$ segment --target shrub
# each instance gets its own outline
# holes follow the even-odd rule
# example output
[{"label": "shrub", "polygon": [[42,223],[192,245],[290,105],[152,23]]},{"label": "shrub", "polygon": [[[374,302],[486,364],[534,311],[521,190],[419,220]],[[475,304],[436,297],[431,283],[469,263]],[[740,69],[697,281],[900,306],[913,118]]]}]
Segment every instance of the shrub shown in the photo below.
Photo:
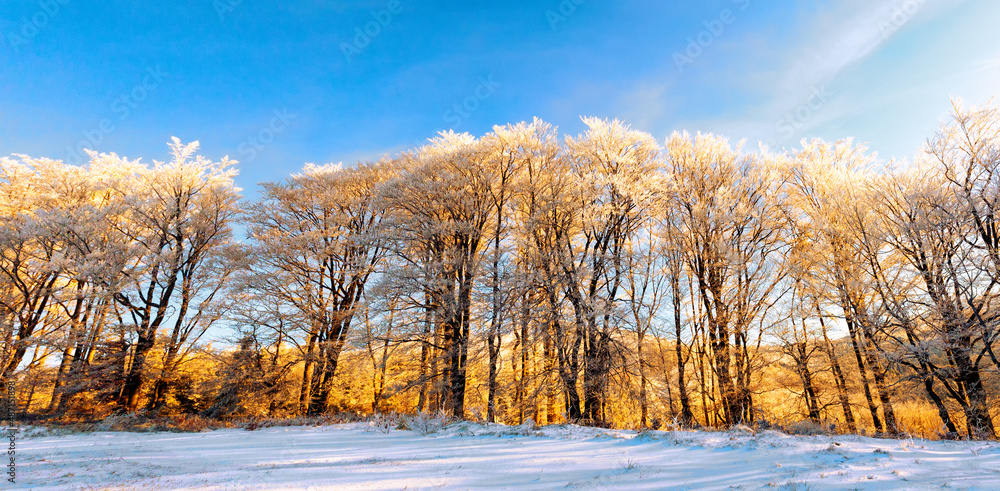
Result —
[{"label": "shrub", "polygon": [[790,435],[803,435],[807,436],[814,435],[828,435],[833,434],[831,427],[811,420],[804,420],[790,425],[784,428],[784,432]]},{"label": "shrub", "polygon": [[396,428],[410,430],[422,435],[426,435],[435,433],[454,421],[453,418],[443,413],[432,414],[426,413],[418,413],[418,415],[402,418]]}]

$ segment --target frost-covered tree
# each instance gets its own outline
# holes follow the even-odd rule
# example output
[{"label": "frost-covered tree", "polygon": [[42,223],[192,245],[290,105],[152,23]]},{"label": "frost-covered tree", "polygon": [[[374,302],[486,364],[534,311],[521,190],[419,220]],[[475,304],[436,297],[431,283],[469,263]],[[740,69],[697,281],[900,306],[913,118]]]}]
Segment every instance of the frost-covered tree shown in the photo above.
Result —
[{"label": "frost-covered tree", "polygon": [[66,169],[61,162],[45,159],[33,159],[22,155],[20,162],[5,158],[0,161],[0,275],[0,319],[2,323],[4,340],[3,349],[0,353],[0,378],[5,380],[16,370],[26,354],[40,336],[56,294],[65,286],[62,276],[68,265],[64,257],[66,253],[57,224],[66,217],[60,211],[60,203],[64,197],[61,186],[67,183]]},{"label": "frost-covered tree", "polygon": [[434,349],[441,352],[443,365],[438,372],[428,375],[440,381],[443,408],[458,417],[464,417],[470,336],[473,320],[473,291],[482,273],[482,265],[487,256],[492,221],[496,208],[494,185],[497,169],[490,165],[490,153],[480,141],[469,134],[442,133],[417,152],[397,178],[383,187],[382,197],[390,213],[388,233],[396,254],[405,264],[404,268],[426,294],[428,312],[432,315],[435,335]]},{"label": "frost-covered tree", "polygon": [[[814,280],[823,281],[824,289],[833,293],[828,300],[839,307],[847,327],[866,402],[877,432],[899,433],[887,378],[886,360],[877,346],[886,323],[886,313],[878,295],[879,282],[883,277],[878,270],[879,235],[873,221],[873,211],[865,190],[868,185],[867,173],[873,172],[877,157],[849,140],[832,143],[815,140],[807,143],[795,156],[788,189],[793,211],[800,227],[807,227],[813,256],[823,259],[812,263]],[[880,418],[876,396],[883,412]]]},{"label": "frost-covered tree", "polygon": [[785,228],[778,175],[768,167],[767,161],[740,153],[739,146],[734,150],[724,138],[708,134],[691,135],[675,133],[667,141],[665,161],[672,185],[669,213],[678,217],[686,263],[694,278],[697,298],[691,300],[702,306],[714,374],[718,381],[725,421],[729,424],[754,422],[753,383],[758,368],[755,359],[777,295],[786,273],[784,232]]},{"label": "frost-covered tree", "polygon": [[650,206],[651,195],[648,177],[656,170],[659,146],[649,134],[631,129],[624,123],[584,117],[588,131],[576,138],[568,137],[566,141],[568,159],[577,181],[572,198],[580,204],[579,232],[560,244],[559,268],[565,277],[566,296],[573,309],[577,330],[583,332],[584,414],[590,420],[603,421],[608,378],[613,362],[612,315],[622,287],[623,260],[627,253],[628,242],[639,229]]},{"label": "frost-covered tree", "polygon": [[339,359],[356,316],[356,307],[364,294],[367,283],[386,251],[382,228],[384,208],[377,196],[378,187],[392,175],[391,162],[363,163],[349,169],[338,165],[308,166],[284,183],[265,183],[262,200],[250,206],[249,220],[255,263],[252,272],[257,290],[280,300],[295,312],[306,337],[302,353],[304,364],[299,398],[300,410],[312,414],[322,413],[328,406]]},{"label": "frost-covered tree", "polygon": [[[119,192],[124,196],[124,205],[128,211],[129,220],[112,224],[114,233],[132,245],[130,254],[134,259],[123,272],[125,278],[113,298],[124,310],[122,323],[135,338],[121,391],[120,404],[131,412],[138,408],[143,386],[148,379],[147,358],[156,343],[159,330],[168,319],[175,320],[167,356],[201,322],[204,311],[196,306],[198,292],[196,287],[206,284],[200,276],[229,241],[232,233],[230,224],[238,212],[239,191],[232,182],[236,173],[227,157],[217,163],[196,154],[198,143],[182,144],[176,137],[170,146],[173,159],[168,162],[154,162],[153,166],[137,166],[129,180],[122,182]],[[208,280],[209,285],[210,297],[218,288],[218,281]]]}]

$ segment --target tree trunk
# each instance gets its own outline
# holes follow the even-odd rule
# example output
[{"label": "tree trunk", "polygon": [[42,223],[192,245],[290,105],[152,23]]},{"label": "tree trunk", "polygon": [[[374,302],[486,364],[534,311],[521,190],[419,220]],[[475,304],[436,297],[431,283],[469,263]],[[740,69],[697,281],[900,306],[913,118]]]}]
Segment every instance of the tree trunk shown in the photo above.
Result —
[{"label": "tree trunk", "polygon": [[969,356],[971,349],[971,340],[964,336],[956,340],[955,344],[946,349],[955,362],[956,372],[956,378],[965,389],[968,402],[962,406],[965,412],[970,438],[985,439],[992,439],[996,436],[992,420],[989,411],[989,403],[979,371]]},{"label": "tree trunk", "polygon": [[821,326],[825,344],[826,352],[832,367],[838,393],[838,397],[849,431],[853,433],[857,431],[856,423],[849,399],[846,381],[834,346],[828,337],[824,319],[817,303],[817,312]]},{"label": "tree trunk", "polygon": [[890,394],[885,379],[885,374],[881,364],[877,357],[875,350],[870,347],[873,345],[872,335],[869,328],[865,328],[866,345],[865,350],[867,361],[874,372],[874,381],[882,407],[886,428],[887,434],[891,436],[899,435],[899,432]]},{"label": "tree trunk", "polygon": [[298,414],[307,414],[312,403],[312,395],[311,391],[312,387],[313,369],[315,362],[314,358],[318,336],[317,326],[314,326],[310,334],[307,345],[300,387]]},{"label": "tree trunk", "polygon": [[686,359],[683,355],[680,288],[679,281],[675,274],[671,278],[671,287],[673,299],[673,307],[675,338],[675,355],[677,359],[678,383],[678,390],[681,406],[680,424],[685,427],[690,426],[694,419],[690,403],[685,376]]},{"label": "tree trunk", "polygon": [[420,389],[418,399],[417,412],[422,413],[427,410],[429,381],[433,374],[428,372],[429,367],[428,365],[430,353],[431,332],[433,320],[433,310],[431,304],[431,297],[425,288],[424,293],[424,322],[423,341],[421,345],[420,374]]},{"label": "tree trunk", "polygon": [[809,369],[808,364],[807,346],[804,341],[797,342],[795,348],[797,352],[796,363],[798,373],[803,386],[804,396],[808,410],[810,419],[816,422],[820,421],[820,411],[818,405],[816,393],[814,389],[812,374]]},{"label": "tree trunk", "polygon": [[862,348],[860,343],[863,343],[862,335],[858,330],[857,324],[851,308],[842,291],[842,306],[852,345],[862,384],[863,390],[876,432],[882,433],[884,430],[870,387],[867,371],[865,364],[865,358],[862,354]]},{"label": "tree trunk", "polygon": [[640,425],[644,428],[648,427],[648,423],[647,386],[645,367],[645,362],[643,356],[643,336],[638,336],[637,347],[637,355],[640,378]]},{"label": "tree trunk", "polygon": [[144,376],[145,361],[149,352],[153,348],[155,340],[154,336],[147,332],[140,335],[137,341],[131,363],[122,386],[121,402],[127,412],[134,412],[138,407]]}]

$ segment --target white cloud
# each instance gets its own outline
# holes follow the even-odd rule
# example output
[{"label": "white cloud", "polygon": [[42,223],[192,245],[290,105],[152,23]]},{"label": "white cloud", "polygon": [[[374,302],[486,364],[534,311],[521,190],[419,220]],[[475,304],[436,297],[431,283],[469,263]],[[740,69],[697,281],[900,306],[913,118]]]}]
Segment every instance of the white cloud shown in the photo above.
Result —
[{"label": "white cloud", "polygon": [[660,121],[669,108],[667,95],[670,85],[666,83],[660,83],[640,82],[627,91],[620,95],[616,105],[618,110],[618,117],[632,125],[636,129],[646,130],[654,128]]},{"label": "white cloud", "polygon": [[[916,28],[934,30],[935,26],[929,24],[968,0],[899,0],[878,2],[850,0],[828,10],[821,10],[801,19],[798,35],[791,38],[788,49],[771,57],[779,61],[745,75],[755,85],[750,89],[762,94],[756,106],[740,108],[727,116],[701,122],[706,126],[734,138],[748,137],[752,140],[760,139],[780,146],[795,145],[800,139],[817,135],[817,129],[842,130],[846,132],[835,137],[856,136],[848,121],[907,90],[920,90],[900,83],[890,86],[881,85],[877,76],[872,80],[871,66],[862,74],[857,69],[899,35]],[[933,65],[946,62],[945,56],[928,61],[927,70],[934,73]],[[852,85],[852,78],[864,79],[860,87]],[[883,122],[892,125],[891,115],[883,115]],[[899,150],[899,145],[889,144],[891,150]],[[902,74],[894,73],[887,76],[898,77]]]}]

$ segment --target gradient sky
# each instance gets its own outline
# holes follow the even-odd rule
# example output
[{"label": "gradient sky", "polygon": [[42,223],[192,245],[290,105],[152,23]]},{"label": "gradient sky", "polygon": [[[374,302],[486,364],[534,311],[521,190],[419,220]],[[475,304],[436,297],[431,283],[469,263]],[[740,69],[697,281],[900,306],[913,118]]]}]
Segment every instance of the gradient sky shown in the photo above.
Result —
[{"label": "gradient sky", "polygon": [[166,1],[5,0],[0,8],[0,156],[17,153],[75,161],[84,147],[148,160],[168,158],[166,142],[175,135],[185,141],[200,140],[203,154],[216,160],[226,154],[241,161],[239,183],[252,195],[257,181],[284,179],[307,163],[350,162],[416,147],[448,127],[481,135],[495,125],[541,117],[571,135],[583,130],[579,115],[618,117],[662,141],[673,130],[705,131],[782,146],[813,136],[833,140],[853,135],[884,157],[911,157],[947,114],[952,95],[980,105],[1000,91],[1000,3],[995,0],[848,0],[786,1],[742,0],[665,1],[549,0],[492,2],[368,1],[341,2],[238,0]]}]

